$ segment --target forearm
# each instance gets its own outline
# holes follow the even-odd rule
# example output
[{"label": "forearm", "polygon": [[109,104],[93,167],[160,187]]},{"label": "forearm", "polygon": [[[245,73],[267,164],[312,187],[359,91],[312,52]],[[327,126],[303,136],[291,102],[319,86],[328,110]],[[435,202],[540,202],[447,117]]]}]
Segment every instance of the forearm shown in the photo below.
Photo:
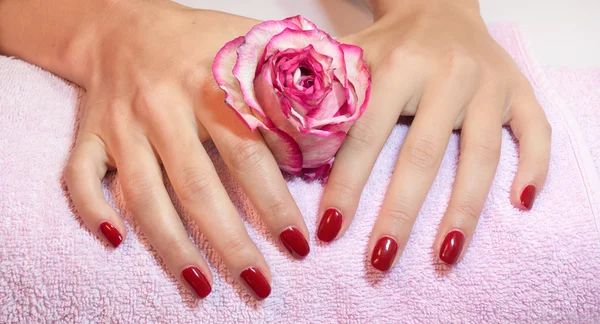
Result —
[{"label": "forearm", "polygon": [[81,84],[91,43],[97,35],[100,22],[106,19],[118,0],[90,0],[86,1],[76,0],[0,0],[0,54],[14,56],[41,67],[76,83]]}]

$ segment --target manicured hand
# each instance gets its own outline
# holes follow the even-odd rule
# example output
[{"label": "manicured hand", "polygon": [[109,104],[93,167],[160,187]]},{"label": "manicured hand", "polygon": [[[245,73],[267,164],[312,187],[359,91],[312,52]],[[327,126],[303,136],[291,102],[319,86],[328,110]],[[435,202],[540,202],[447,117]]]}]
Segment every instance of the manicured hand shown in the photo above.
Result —
[{"label": "manicured hand", "polygon": [[87,65],[81,77],[86,93],[83,102],[83,116],[77,141],[67,166],[66,177],[71,197],[79,214],[88,228],[117,248],[124,240],[126,229],[122,219],[105,200],[100,183],[108,170],[116,168],[128,210],[133,214],[149,241],[176,277],[203,298],[211,291],[212,276],[204,259],[188,235],[163,183],[161,168],[162,164],[184,208],[235,277],[240,279],[258,298],[266,298],[270,292],[271,273],[263,256],[248,234],[200,141],[212,138],[234,178],[238,181],[275,238],[281,239],[287,249],[298,258],[308,255],[308,232],[300,212],[289,191],[275,160],[259,133],[250,131],[224,102],[223,92],[217,87],[211,72],[214,57],[223,44],[248,31],[257,21],[217,12],[193,10],[168,1],[142,2],[117,2],[107,19],[100,24],[86,47]]},{"label": "manicured hand", "polygon": [[381,270],[388,270],[396,263],[408,240],[412,227],[438,171],[452,131],[461,127],[461,151],[457,173],[448,207],[440,225],[434,248],[440,259],[447,264],[453,264],[460,260],[472,238],[500,158],[501,132],[504,124],[509,124],[520,144],[520,162],[510,195],[513,206],[526,210],[532,208],[535,196],[543,187],[547,174],[550,154],[551,128],[529,84],[510,57],[490,36],[481,18],[476,1],[382,1],[374,1],[375,23],[365,30],[341,40],[363,47],[372,72],[372,97],[364,115],[354,124],[336,157],[323,197],[320,210],[322,214],[318,231],[318,238],[328,241],[338,238],[348,229],[355,214],[361,193],[378,155],[400,116],[415,116],[402,148],[378,218],[372,232],[368,248],[369,257],[373,266]]}]

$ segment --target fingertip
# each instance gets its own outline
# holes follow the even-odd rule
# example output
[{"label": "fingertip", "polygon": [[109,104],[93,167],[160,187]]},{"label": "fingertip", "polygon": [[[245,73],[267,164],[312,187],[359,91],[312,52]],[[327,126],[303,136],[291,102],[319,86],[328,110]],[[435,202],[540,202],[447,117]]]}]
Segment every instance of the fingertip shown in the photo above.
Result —
[{"label": "fingertip", "polygon": [[265,276],[259,268],[255,267],[250,267],[240,272],[240,277],[244,283],[254,295],[257,299],[262,300],[266,298],[270,295],[272,290],[271,285],[272,280],[269,273]]},{"label": "fingertip", "polygon": [[212,291],[212,276],[210,275],[210,271],[208,271],[208,275],[202,272],[200,268],[196,266],[188,266],[181,272],[181,276],[191,289],[199,298],[203,299],[207,297]]},{"label": "fingertip", "polygon": [[399,248],[398,243],[396,239],[387,235],[385,235],[378,239],[375,245],[370,254],[371,265],[376,269],[382,271],[388,271],[394,266],[398,259],[397,254]]},{"label": "fingertip", "polygon": [[78,141],[71,154],[65,170],[65,177],[69,193],[76,211],[87,228],[109,244],[116,248],[123,242],[126,236],[126,228],[122,220],[113,208],[108,204],[103,193],[101,181],[104,177],[107,170],[107,154],[99,138],[94,134],[84,133],[79,136]]},{"label": "fingertip", "polygon": [[336,208],[327,208],[321,217],[317,231],[317,236],[321,241],[326,242],[330,242],[337,238],[342,228],[343,220],[343,216],[341,212]]},{"label": "fingertip", "polygon": [[536,185],[532,183],[527,183],[523,184],[515,184],[515,188],[513,191],[511,199],[512,205],[517,208],[524,211],[528,211],[532,209],[534,205],[535,200],[538,194],[538,190]]},{"label": "fingertip", "polygon": [[465,234],[462,230],[458,229],[452,229],[444,234],[440,244],[438,246],[436,254],[441,261],[450,266],[454,265],[461,259],[465,249]]},{"label": "fingertip", "polygon": [[107,221],[105,221],[100,224],[99,228],[99,232],[103,235],[104,239],[108,241],[114,248],[117,248],[122,242],[124,238],[120,231],[112,224]]},{"label": "fingertip", "polygon": [[511,128],[516,137],[519,142],[519,164],[512,187],[511,200],[513,206],[522,210],[531,210],[534,206],[535,199],[544,185],[549,171],[552,137],[552,129],[541,106],[531,91],[526,91],[515,103],[512,108],[514,116],[510,123]]},{"label": "fingertip", "polygon": [[288,227],[282,231],[279,235],[280,240],[283,245],[289,252],[293,256],[298,259],[302,259],[306,257],[310,252],[310,246],[307,239],[305,235],[301,230],[296,227]]}]

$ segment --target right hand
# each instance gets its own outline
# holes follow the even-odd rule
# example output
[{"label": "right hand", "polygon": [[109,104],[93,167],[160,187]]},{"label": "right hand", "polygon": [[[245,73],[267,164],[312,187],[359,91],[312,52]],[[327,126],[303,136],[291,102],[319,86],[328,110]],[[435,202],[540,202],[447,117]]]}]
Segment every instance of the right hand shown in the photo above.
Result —
[{"label": "right hand", "polygon": [[212,138],[233,176],[241,185],[274,237],[284,239],[296,256],[308,254],[308,232],[300,212],[289,191],[275,160],[258,132],[251,132],[223,102],[223,93],[215,84],[211,71],[213,60],[220,47],[228,41],[247,32],[258,21],[222,13],[191,9],[169,1],[116,1],[114,7],[83,50],[87,51],[87,64],[81,75],[86,92],[83,102],[83,113],[77,140],[66,169],[66,177],[69,191],[76,209],[87,227],[116,247],[122,242],[126,229],[123,221],[105,200],[100,182],[108,171],[116,168],[128,210],[133,214],[149,241],[178,280],[188,285],[202,298],[211,291],[212,277],[208,266],[195,245],[189,238],[164,186],[160,165],[164,164],[168,176],[181,203],[233,275],[248,287],[259,298],[266,298],[270,292],[271,274],[265,260],[247,232],[200,141]]}]

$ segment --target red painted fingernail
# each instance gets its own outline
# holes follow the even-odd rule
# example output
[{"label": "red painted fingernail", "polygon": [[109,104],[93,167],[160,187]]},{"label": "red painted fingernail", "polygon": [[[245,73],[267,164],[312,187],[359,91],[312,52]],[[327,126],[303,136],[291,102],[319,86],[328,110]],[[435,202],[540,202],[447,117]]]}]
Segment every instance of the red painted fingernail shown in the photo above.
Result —
[{"label": "red painted fingernail", "polygon": [[461,231],[457,230],[453,230],[448,233],[445,238],[440,248],[440,253],[439,258],[444,262],[450,265],[452,265],[457,262],[463,247],[465,239],[464,235]]},{"label": "red painted fingernail", "polygon": [[341,228],[342,224],[342,216],[341,212],[334,208],[330,208],[325,211],[323,215],[322,219],[318,228],[317,235],[319,239],[326,242],[330,242],[335,239]]},{"label": "red painted fingernail", "polygon": [[385,236],[379,239],[374,248],[372,256],[371,261],[372,266],[377,269],[382,271],[386,271],[390,269],[392,265],[396,255],[398,248],[397,242],[393,238]]},{"label": "red painted fingernail", "polygon": [[271,288],[270,285],[259,269],[252,267],[243,271],[240,275],[242,279],[247,285],[255,294],[259,299],[263,299],[269,296],[271,292]]},{"label": "red painted fingernail", "polygon": [[535,199],[536,190],[535,186],[530,184],[524,188],[521,194],[520,198],[522,206],[528,210],[531,210],[532,207]]},{"label": "red painted fingernail", "polygon": [[100,224],[99,228],[102,233],[107,239],[115,248],[119,246],[123,240],[123,238],[121,234],[111,223],[107,222],[104,222]]},{"label": "red painted fingernail", "polygon": [[194,266],[186,267],[182,272],[182,276],[200,298],[204,298],[208,296],[212,289],[210,284],[199,268]]},{"label": "red painted fingernail", "polygon": [[280,233],[280,239],[283,244],[292,255],[298,258],[302,258],[309,254],[310,248],[308,243],[304,236],[299,229],[294,227],[290,227]]}]

